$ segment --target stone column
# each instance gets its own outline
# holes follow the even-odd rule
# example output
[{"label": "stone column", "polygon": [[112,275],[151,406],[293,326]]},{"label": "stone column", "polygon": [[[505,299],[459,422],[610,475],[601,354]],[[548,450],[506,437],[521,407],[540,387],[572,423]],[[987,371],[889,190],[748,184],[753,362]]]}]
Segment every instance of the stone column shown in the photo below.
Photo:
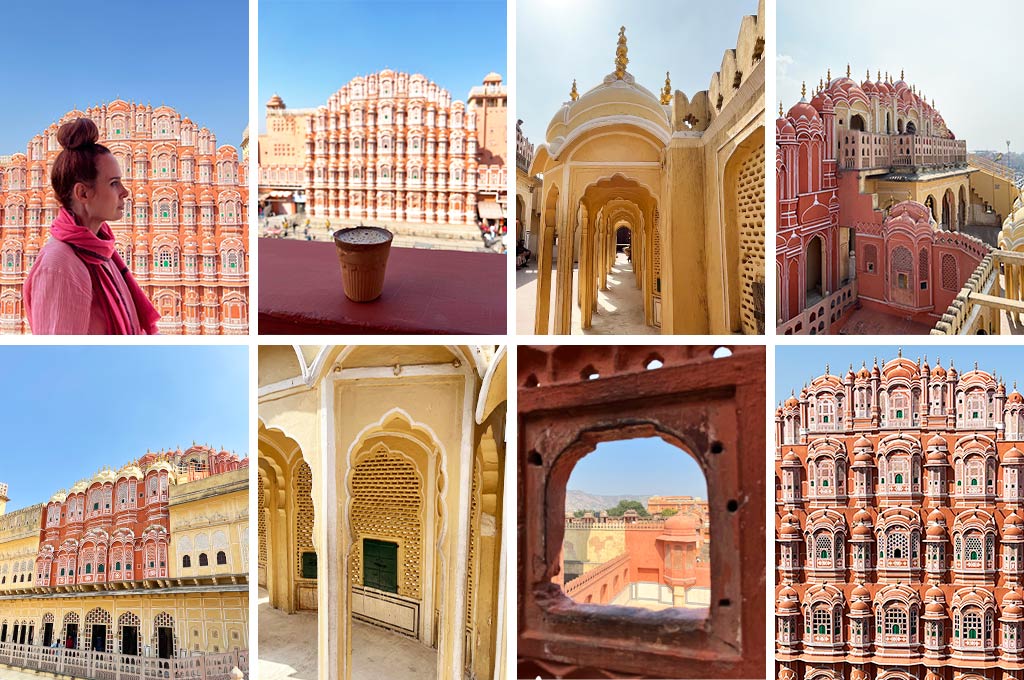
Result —
[{"label": "stone column", "polygon": [[537,294],[535,308],[535,333],[539,335],[547,334],[550,308],[551,273],[553,242],[553,236],[555,229],[554,225],[543,224],[541,228],[538,243],[537,261],[538,265]]},{"label": "stone column", "polygon": [[572,221],[563,216],[558,225],[559,243],[557,274],[555,294],[556,296],[554,334],[569,334],[571,329],[571,316],[574,249]]}]

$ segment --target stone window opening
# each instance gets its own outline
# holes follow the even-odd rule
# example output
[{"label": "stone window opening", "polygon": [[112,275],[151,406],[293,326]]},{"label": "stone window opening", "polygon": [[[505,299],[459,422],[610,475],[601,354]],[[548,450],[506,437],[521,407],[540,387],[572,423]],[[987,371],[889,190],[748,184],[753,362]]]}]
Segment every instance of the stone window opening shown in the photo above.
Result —
[{"label": "stone window opening", "polygon": [[[737,674],[759,672],[764,664],[763,583],[744,596],[745,581],[739,571],[711,569],[710,606],[706,617],[675,608],[652,612],[573,602],[552,579],[558,577],[566,523],[564,513],[545,512],[544,508],[565,508],[566,485],[575,465],[602,442],[655,436],[695,456],[708,482],[712,564],[743,558],[743,546],[763,551],[763,529],[756,508],[763,504],[763,479],[759,489],[745,488],[737,454],[741,449],[762,450],[764,442],[743,442],[763,435],[763,428],[736,428],[736,408],[706,410],[712,402],[750,401],[752,410],[763,410],[763,382],[760,348],[733,347],[733,357],[713,360],[697,348],[657,348],[663,364],[657,371],[648,371],[643,360],[653,348],[633,347],[610,348],[615,358],[592,362],[600,376],[601,389],[579,374],[587,362],[572,358],[594,350],[570,347],[536,349],[520,347],[520,476],[523,485],[520,498],[520,525],[523,529],[520,582],[522,622],[518,648],[521,673],[564,676],[569,663],[580,678],[619,673],[638,673],[666,677],[691,664],[694,672],[711,657]],[[699,376],[734,386],[710,395],[687,397]],[[535,353],[550,354],[546,367],[523,359]],[[631,651],[611,658],[599,652],[611,645]],[[550,654],[558,654],[559,672],[546,665]],[[747,536],[744,529],[756,525],[760,533]],[[746,523],[740,518],[754,514],[759,519]],[[632,391],[618,391],[631,383]]]}]

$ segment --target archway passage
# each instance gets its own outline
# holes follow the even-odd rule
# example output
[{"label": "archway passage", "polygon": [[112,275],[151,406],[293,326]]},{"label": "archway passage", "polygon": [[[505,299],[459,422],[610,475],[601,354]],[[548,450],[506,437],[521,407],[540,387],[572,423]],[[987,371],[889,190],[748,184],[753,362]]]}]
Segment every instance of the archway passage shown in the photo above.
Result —
[{"label": "archway passage", "polygon": [[852,114],[849,120],[850,130],[859,131],[866,131],[866,126],[864,117],[859,114]]},{"label": "archway passage", "polygon": [[819,236],[815,236],[808,244],[805,255],[805,283],[806,299],[805,308],[815,304],[823,298],[824,292],[824,284],[823,269],[825,260],[823,239]]},{"label": "archway passage", "polygon": [[[568,312],[571,332],[593,334],[637,334],[656,333],[660,322],[663,293],[661,239],[657,201],[650,191],[636,180],[619,174],[588,185],[574,211],[574,242],[578,267],[574,272],[572,289],[567,300],[563,289],[557,292],[560,306],[556,305],[556,321]],[[570,266],[573,253],[564,251],[567,244],[561,244],[559,255],[559,267]],[[629,230],[628,248],[624,241],[620,251],[619,233],[623,226]]]}]

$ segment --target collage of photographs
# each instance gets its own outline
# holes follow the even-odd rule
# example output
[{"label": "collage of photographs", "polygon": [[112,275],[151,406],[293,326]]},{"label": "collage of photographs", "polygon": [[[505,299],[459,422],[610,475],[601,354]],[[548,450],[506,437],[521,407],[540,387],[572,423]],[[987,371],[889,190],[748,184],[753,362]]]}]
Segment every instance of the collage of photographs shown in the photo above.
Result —
[{"label": "collage of photographs", "polygon": [[0,573],[0,680],[1024,680],[1024,342],[1024,250],[1023,90],[1013,87],[1024,8],[1017,0],[935,1],[921,7],[786,0],[183,0],[171,1],[0,3],[8,56],[0,79],[0,315]]}]

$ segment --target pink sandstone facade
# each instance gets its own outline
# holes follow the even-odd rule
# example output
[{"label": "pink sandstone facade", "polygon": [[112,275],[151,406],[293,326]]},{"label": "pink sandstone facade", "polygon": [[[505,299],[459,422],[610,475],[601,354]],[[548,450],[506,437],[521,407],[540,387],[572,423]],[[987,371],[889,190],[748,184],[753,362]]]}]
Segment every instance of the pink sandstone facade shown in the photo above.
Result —
[{"label": "pink sandstone facade", "polygon": [[968,222],[971,193],[965,141],[956,139],[935,107],[901,77],[897,82],[880,77],[859,84],[850,78],[828,78],[808,102],[805,97],[776,121],[778,333],[785,334],[837,332],[855,305],[869,306],[933,326],[990,248],[959,230]]},{"label": "pink sandstone facade", "polygon": [[827,370],[777,409],[775,460],[776,514],[776,667],[779,680],[978,680],[1020,680],[1024,671],[1024,485],[1024,397],[1015,389],[1007,395],[1004,382],[979,368],[965,372],[900,357],[838,377]]},{"label": "pink sandstone facade", "polygon": [[68,492],[58,491],[45,506],[41,520],[39,553],[36,559],[35,585],[40,588],[168,578],[168,548],[170,537],[169,514],[169,485],[178,480],[191,482],[248,466],[248,458],[202,446],[193,446],[185,451],[150,453],[116,471],[105,469],[89,480],[78,482]]},{"label": "pink sandstone facade", "polygon": [[311,216],[338,219],[475,224],[478,219],[501,219],[507,199],[506,140],[507,94],[500,75],[492,73],[470,92],[469,104],[452,100],[449,92],[421,75],[385,70],[352,80],[316,109],[288,109],[277,94],[266,105],[267,133],[260,136],[260,180],[261,202],[273,207],[277,213],[294,211],[294,196],[304,197],[306,212]]},{"label": "pink sandstone facade", "polygon": [[72,110],[30,141],[25,152],[0,159],[0,333],[29,333],[22,297],[22,284],[48,236],[48,230],[60,207],[50,185],[49,172],[60,150],[55,136],[61,123],[80,117],[90,117],[100,129],[100,142],[108,147],[120,164],[125,186],[130,192],[122,221],[111,224],[119,253],[162,316],[158,326],[161,334],[246,334],[248,330],[248,284],[247,163],[239,161],[237,149],[229,145],[218,146],[214,134],[167,106],[156,107],[118,100],[83,111]]},{"label": "pink sandstone facade", "polygon": [[[585,536],[592,530],[602,535],[590,537],[587,542],[607,543],[609,532],[621,532],[623,536],[623,552],[580,574],[572,574],[566,582],[567,572],[564,562],[553,582],[559,585],[567,595],[577,602],[587,604],[623,604],[638,599],[629,589],[636,584],[663,585],[666,599],[665,606],[684,605],[688,587],[710,588],[710,568],[706,555],[702,560],[700,556],[708,538],[708,522],[697,515],[682,512],[668,519],[639,519],[632,509],[621,518],[608,517],[604,512],[599,518],[588,512],[583,518],[566,517],[566,537],[582,531]],[[568,546],[563,544],[563,560],[568,559],[564,553]]]}]

